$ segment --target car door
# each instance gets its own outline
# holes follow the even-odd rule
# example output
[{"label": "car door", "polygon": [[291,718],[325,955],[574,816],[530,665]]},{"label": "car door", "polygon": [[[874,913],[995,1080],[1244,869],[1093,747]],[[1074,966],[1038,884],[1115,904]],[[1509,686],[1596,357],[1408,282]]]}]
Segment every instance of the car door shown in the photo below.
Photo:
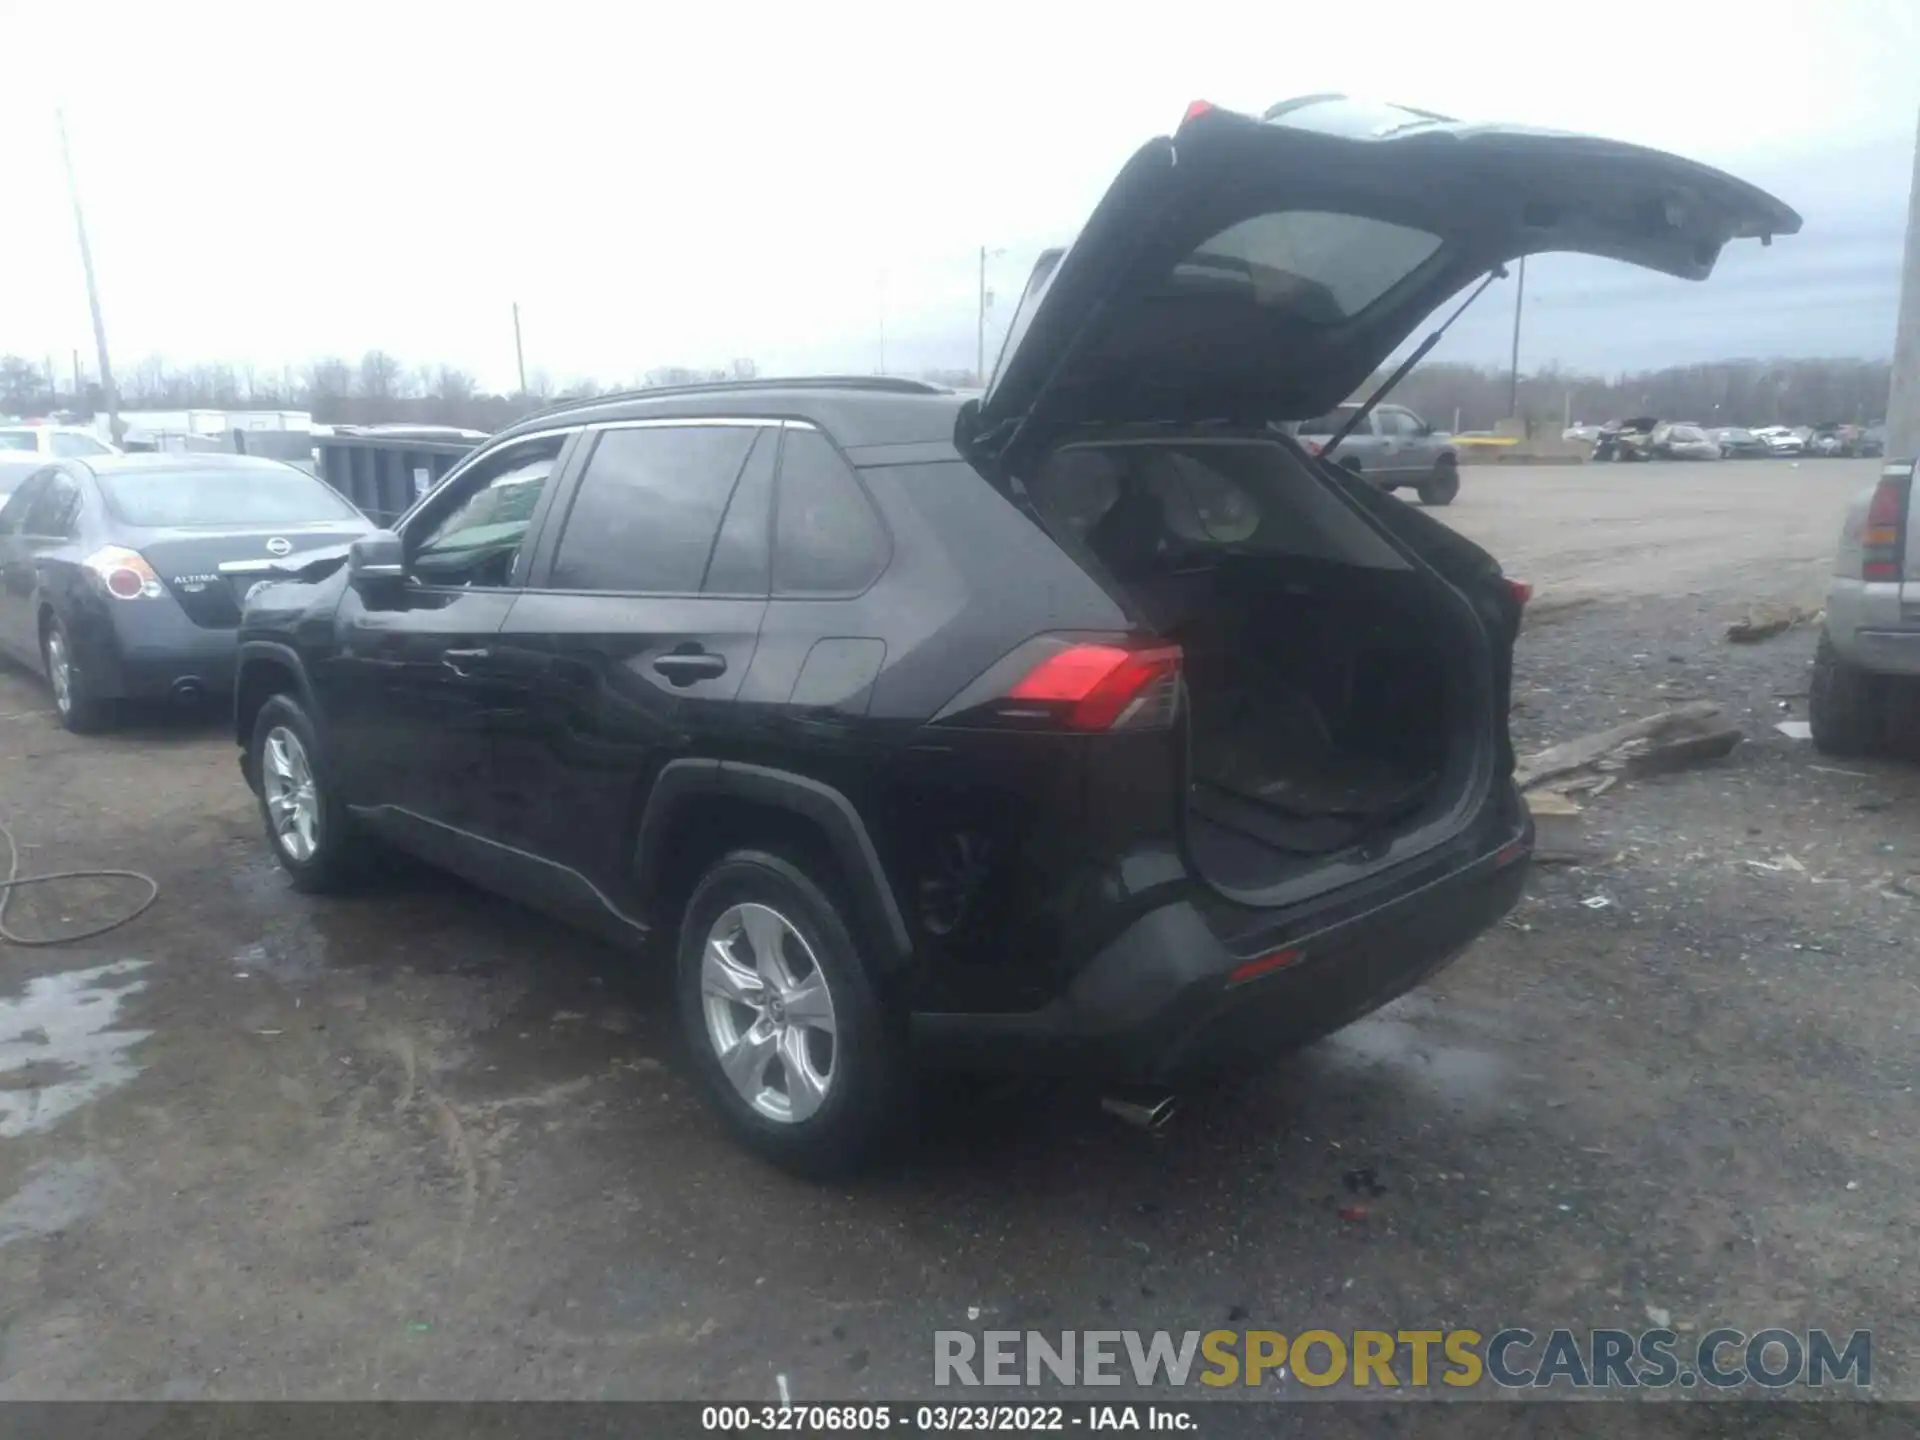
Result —
[{"label": "car door", "polygon": [[55,471],[51,467],[36,471],[18,485],[0,508],[0,648],[18,662],[35,667],[39,666],[37,619],[32,610],[35,581],[35,548],[27,539],[25,519]]},{"label": "car door", "polygon": [[496,740],[496,803],[506,841],[548,862],[531,881],[559,892],[527,898],[568,904],[618,899],[632,868],[635,809],[660,767],[683,755],[727,753],[735,739],[734,699],[751,664],[767,602],[772,481],[781,428],[775,420],[706,418],[613,423],[593,429],[582,443],[583,460],[541,547],[530,586],[515,600],[496,644],[497,664],[527,699],[502,725]]},{"label": "car door", "polygon": [[491,647],[526,575],[534,541],[577,430],[567,429],[502,442],[467,461],[400,523],[408,577],[395,594],[371,599],[349,586],[335,615],[335,650],[316,675],[347,801],[443,862],[462,870],[477,845],[496,834],[490,799],[492,726],[515,696],[491,665]]},{"label": "car door", "polygon": [[1378,414],[1386,444],[1387,464],[1396,483],[1410,483],[1428,478],[1437,457],[1438,449],[1422,420],[1404,408],[1382,406]]}]

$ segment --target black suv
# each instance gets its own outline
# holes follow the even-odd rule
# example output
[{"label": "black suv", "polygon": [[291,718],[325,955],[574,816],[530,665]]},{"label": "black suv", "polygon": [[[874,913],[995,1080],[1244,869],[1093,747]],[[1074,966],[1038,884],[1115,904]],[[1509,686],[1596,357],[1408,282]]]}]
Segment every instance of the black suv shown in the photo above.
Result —
[{"label": "black suv", "polygon": [[904,1110],[911,1066],[1032,1067],[1154,1085],[1259,1060],[1347,1023],[1430,975],[1508,909],[1521,890],[1532,832],[1514,785],[1505,715],[1521,595],[1487,554],[1433,520],[1318,460],[1273,427],[1338,403],[1445,297],[1528,250],[1583,249],[1699,279],[1729,237],[1793,232],[1798,216],[1740,181],[1654,151],[1319,100],[1248,118],[1196,105],[1176,133],[1137,154],[1070,250],[1042,257],[984,396],[890,379],[785,381],[646,392],[550,410],[488,441],[387,532],[355,541],[344,568],[262,588],[245,611],[235,727],[277,856],[303,889],[340,885],[386,840],[496,888],[631,940],[658,937],[675,955],[685,1036],[717,1109],[751,1146],[792,1167],[821,1173],[856,1161]]}]

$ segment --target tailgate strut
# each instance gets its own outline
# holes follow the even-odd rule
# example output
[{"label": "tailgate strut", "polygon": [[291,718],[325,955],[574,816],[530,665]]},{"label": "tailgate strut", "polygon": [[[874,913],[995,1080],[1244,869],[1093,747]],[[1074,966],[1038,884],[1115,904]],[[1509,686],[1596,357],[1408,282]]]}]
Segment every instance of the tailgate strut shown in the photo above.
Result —
[{"label": "tailgate strut", "polygon": [[1362,403],[1351,417],[1317,453],[1322,460],[1330,458],[1342,441],[1358,427],[1384,398],[1435,346],[1465,310],[1497,279],[1505,278],[1508,274],[1505,265],[1495,267],[1442,324],[1429,334],[1368,398]]}]

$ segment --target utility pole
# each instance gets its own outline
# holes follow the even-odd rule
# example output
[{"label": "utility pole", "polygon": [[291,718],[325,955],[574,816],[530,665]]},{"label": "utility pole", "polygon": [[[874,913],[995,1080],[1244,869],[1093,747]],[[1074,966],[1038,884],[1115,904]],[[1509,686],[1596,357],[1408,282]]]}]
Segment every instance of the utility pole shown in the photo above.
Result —
[{"label": "utility pole", "polygon": [[56,107],[55,115],[62,158],[75,220],[79,247],[97,351],[103,397],[107,410],[109,438],[117,445],[123,437],[118,415],[118,399],[110,365],[104,322],[79,191],[71,156],[63,111]]},{"label": "utility pole", "polygon": [[982,387],[986,385],[985,368],[985,332],[988,297],[986,275],[987,249],[983,244],[979,250],[978,283],[976,383]]},{"label": "utility pole", "polygon": [[512,312],[518,383],[518,393],[523,396],[527,393],[527,384],[519,306],[516,300],[512,305]]},{"label": "utility pole", "polygon": [[76,409],[79,408],[79,398],[83,393],[80,354],[78,347],[74,347],[71,353],[72,367],[73,392],[76,398]]},{"label": "utility pole", "polygon": [[1917,127],[1914,169],[1911,185],[1897,326],[1886,417],[1887,433],[1885,453],[1888,458],[1912,459],[1920,455],[1920,127]]},{"label": "utility pole", "polygon": [[1519,356],[1525,281],[1526,258],[1523,254],[1518,261],[1516,295],[1512,335],[1510,367],[1510,391],[1508,411],[1509,419],[1518,417]]},{"label": "utility pole", "polygon": [[887,272],[883,266],[879,274],[879,309],[878,360],[877,373],[884,376],[887,372],[886,361]]}]

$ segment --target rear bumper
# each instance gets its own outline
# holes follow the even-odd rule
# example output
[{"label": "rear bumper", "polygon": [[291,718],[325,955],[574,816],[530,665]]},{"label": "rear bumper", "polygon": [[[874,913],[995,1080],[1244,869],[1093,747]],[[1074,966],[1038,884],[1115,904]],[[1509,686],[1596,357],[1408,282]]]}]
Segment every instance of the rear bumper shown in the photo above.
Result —
[{"label": "rear bumper", "polygon": [[196,626],[173,602],[159,601],[115,602],[111,608],[93,613],[74,626],[72,638],[90,693],[102,699],[158,699],[171,697],[192,686],[214,701],[230,694],[234,680],[237,650],[237,630]]},{"label": "rear bumper", "polygon": [[1920,675],[1920,619],[1902,599],[1907,587],[1897,582],[1864,582],[1847,577],[1836,577],[1829,585],[1825,631],[1837,654],[1848,663],[1875,673],[1911,676]]},{"label": "rear bumper", "polygon": [[1288,943],[1289,963],[1236,983],[1232,974],[1259,956],[1228,951],[1192,903],[1177,901],[1142,917],[1093,958],[1059,999],[1038,1011],[1015,1014],[915,1014],[912,1034],[917,1054],[934,1066],[1092,1074],[1111,1081],[1166,1083],[1191,1075],[1234,1070],[1306,1045],[1392,1000],[1441,969],[1512,908],[1523,890],[1533,839],[1531,821],[1506,844],[1442,875]]}]

